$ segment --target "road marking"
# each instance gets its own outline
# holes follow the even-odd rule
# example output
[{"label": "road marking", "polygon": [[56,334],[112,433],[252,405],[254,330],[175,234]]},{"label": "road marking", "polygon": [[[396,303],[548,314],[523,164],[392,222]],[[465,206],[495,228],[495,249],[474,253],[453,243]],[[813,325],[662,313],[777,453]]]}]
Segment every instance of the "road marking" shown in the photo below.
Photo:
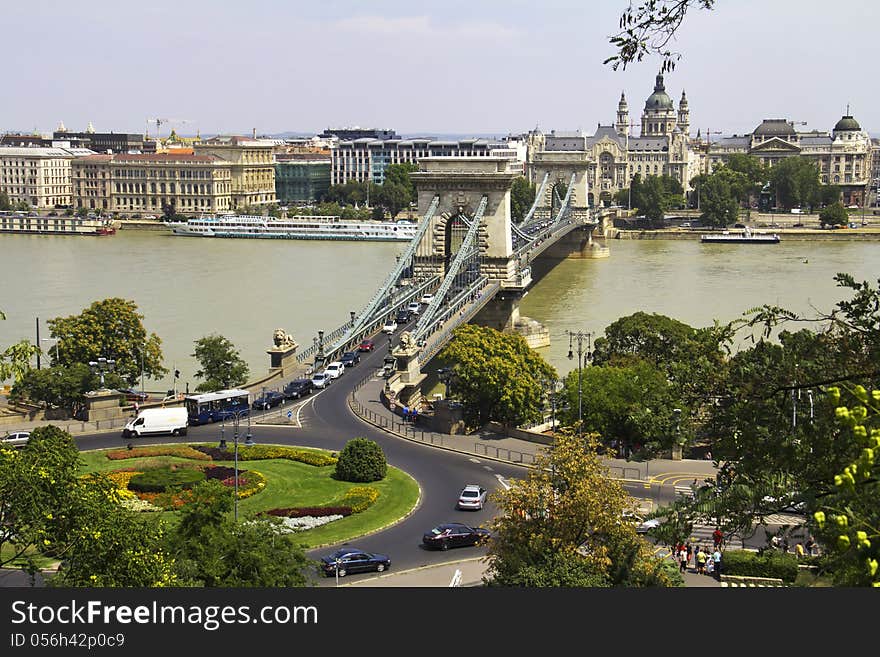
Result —
[{"label": "road marking", "polygon": [[505,490],[510,490],[511,486],[506,482],[505,478],[501,475],[496,473],[496,477],[501,485],[503,486]]},{"label": "road marking", "polygon": [[474,463],[481,463],[481,461],[479,459],[475,458],[469,458],[468,460]]},{"label": "road marking", "polygon": [[493,471],[493,469],[492,467],[487,465],[483,465],[483,468],[488,471]]}]

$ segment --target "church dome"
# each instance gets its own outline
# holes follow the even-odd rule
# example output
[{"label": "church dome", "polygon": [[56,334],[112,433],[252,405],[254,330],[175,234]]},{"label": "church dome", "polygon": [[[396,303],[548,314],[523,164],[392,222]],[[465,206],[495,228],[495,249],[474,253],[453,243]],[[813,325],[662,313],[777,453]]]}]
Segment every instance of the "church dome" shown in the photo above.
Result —
[{"label": "church dome", "polygon": [[768,137],[774,137],[795,136],[796,132],[787,119],[765,119],[754,131],[753,135],[762,135]]},{"label": "church dome", "polygon": [[662,74],[657,74],[656,81],[653,93],[647,98],[645,105],[645,110],[673,110],[673,100],[666,93]]},{"label": "church dome", "polygon": [[845,115],[834,125],[834,131],[857,131],[861,130],[859,123],[850,115]]}]

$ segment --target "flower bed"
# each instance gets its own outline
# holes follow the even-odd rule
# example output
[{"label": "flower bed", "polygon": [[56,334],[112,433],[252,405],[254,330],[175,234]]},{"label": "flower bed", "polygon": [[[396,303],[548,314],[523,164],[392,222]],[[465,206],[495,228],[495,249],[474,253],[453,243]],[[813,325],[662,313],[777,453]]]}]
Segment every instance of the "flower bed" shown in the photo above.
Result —
[{"label": "flower bed", "polygon": [[131,449],[121,449],[108,451],[106,455],[109,460],[119,460],[144,457],[169,456],[206,461],[212,458],[208,455],[190,446],[184,445],[159,445],[153,446],[138,447]]},{"label": "flower bed", "polygon": [[[280,459],[292,460],[320,467],[335,464],[337,460],[335,456],[319,452],[315,452],[276,445],[255,445],[244,447],[240,446],[238,452],[238,459],[246,461],[251,460]],[[234,452],[228,449],[222,450],[218,447],[200,446],[193,446],[193,449],[206,455],[216,461],[230,461],[234,459]]]}]

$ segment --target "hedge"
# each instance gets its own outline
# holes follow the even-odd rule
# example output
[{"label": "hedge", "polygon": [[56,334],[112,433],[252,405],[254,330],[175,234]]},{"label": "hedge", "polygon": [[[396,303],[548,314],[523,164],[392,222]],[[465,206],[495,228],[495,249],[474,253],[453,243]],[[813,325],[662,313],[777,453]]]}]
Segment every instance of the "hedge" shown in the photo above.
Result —
[{"label": "hedge", "polygon": [[794,582],[798,573],[798,563],[796,555],[775,550],[766,550],[761,554],[745,550],[726,550],[722,557],[722,575],[734,575],[754,577],[777,578],[789,584]]},{"label": "hedge", "polygon": [[167,467],[148,470],[142,473],[134,475],[129,481],[128,488],[135,491],[148,493],[152,492],[157,493],[165,492],[172,488],[179,487],[188,489],[205,479],[205,475],[202,471],[190,468],[176,468]]}]

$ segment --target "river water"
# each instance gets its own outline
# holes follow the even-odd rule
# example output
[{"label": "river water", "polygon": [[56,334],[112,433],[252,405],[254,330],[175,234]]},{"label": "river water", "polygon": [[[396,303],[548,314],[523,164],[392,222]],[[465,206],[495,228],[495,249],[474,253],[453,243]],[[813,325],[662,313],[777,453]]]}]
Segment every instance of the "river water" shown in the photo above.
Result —
[{"label": "river water", "polygon": [[[198,384],[193,374],[199,367],[192,355],[194,341],[215,332],[231,340],[250,367],[252,376],[267,372],[274,328],[284,328],[305,349],[320,330],[329,332],[349,319],[349,311],[361,311],[386,276],[406,244],[394,243],[189,238],[151,231],[124,230],[107,237],[0,235],[0,261],[3,273],[0,304],[8,319],[0,324],[0,350],[24,338],[34,341],[38,317],[41,338],[49,338],[47,319],[79,313],[94,301],[114,296],[135,301],[147,330],[160,336],[167,368],[181,370],[180,389]],[[830,310],[835,302],[846,297],[833,281],[835,272],[850,272],[859,280],[875,281],[880,274],[880,243],[784,241],[777,245],[703,245],[695,241],[608,240],[612,255],[604,259],[563,261],[529,291],[521,306],[521,313],[541,322],[550,329],[551,346],[539,350],[563,375],[578,364],[566,358],[569,345],[566,331],[600,333],[617,318],[640,310],[668,315],[696,327],[736,319],[746,309],[763,304],[778,304],[796,311]],[[173,386],[170,373],[163,382],[147,382],[147,390],[164,390]],[[54,342],[43,341],[47,353]]]}]

